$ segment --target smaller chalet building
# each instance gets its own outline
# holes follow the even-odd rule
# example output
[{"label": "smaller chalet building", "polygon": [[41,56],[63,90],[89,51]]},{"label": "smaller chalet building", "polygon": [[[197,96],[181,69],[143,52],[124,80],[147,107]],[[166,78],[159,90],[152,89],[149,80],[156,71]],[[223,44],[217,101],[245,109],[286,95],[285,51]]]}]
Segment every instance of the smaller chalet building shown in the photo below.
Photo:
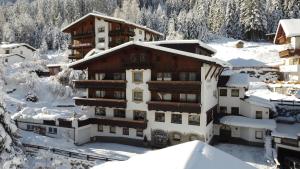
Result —
[{"label": "smaller chalet building", "polygon": [[270,136],[270,132],[276,128],[276,124],[271,115],[270,110],[270,106],[266,104],[258,104],[248,99],[246,92],[249,88],[249,75],[245,73],[237,73],[230,76],[221,76],[218,83],[219,95],[219,106],[218,108],[219,112],[215,117],[215,121],[214,130],[215,134],[221,141],[236,142],[248,143],[258,145],[263,145],[266,136]]},{"label": "smaller chalet building", "polygon": [[129,41],[152,41],[160,39],[164,35],[145,26],[140,25],[121,19],[113,17],[108,16],[98,12],[93,12],[86,15],[72,23],[66,27],[62,29],[63,32],[71,34],[71,43],[68,48],[71,50],[71,54],[69,55],[69,59],[74,60],[82,59],[87,55],[92,55],[96,52],[91,51],[93,50],[102,51],[119,45],[125,43]]},{"label": "smaller chalet building", "polygon": [[[216,51],[198,41],[174,41],[169,43],[164,41],[149,43],[136,41],[132,41],[107,50],[98,54],[82,59],[68,65],[75,70],[86,70],[88,73],[88,79],[84,80],[75,81],[75,87],[85,89],[87,95],[74,98],[76,106],[86,106],[88,119],[78,121],[77,140],[78,144],[94,140],[140,144],[146,143],[150,143],[155,146],[162,147],[191,140],[201,140],[205,142],[210,142],[213,136],[213,113],[216,113],[218,105],[217,86],[217,80],[223,69],[224,62],[210,56]],[[177,49],[180,45],[187,46],[186,51]],[[200,55],[200,53],[205,53],[208,55]]]},{"label": "smaller chalet building", "polygon": [[300,79],[300,58],[299,60],[300,53],[300,19],[282,19],[284,20],[280,20],[275,37],[274,42],[276,44],[278,44],[283,45],[284,49],[283,50],[279,52],[279,56],[284,60],[284,65],[280,66],[280,72],[284,72],[284,80],[287,81],[299,81]]},{"label": "smaller chalet building", "polygon": [[0,58],[2,58],[2,62],[9,65],[14,63],[21,62],[25,60],[32,60],[33,57],[35,53],[36,49],[29,45],[24,43],[11,43],[2,42],[2,43],[0,46]]}]

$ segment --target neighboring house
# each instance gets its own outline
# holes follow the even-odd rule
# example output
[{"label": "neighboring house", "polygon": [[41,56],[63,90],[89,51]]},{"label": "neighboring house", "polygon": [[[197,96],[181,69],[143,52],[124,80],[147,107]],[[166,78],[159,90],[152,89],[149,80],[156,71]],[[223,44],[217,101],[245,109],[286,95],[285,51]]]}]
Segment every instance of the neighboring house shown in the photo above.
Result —
[{"label": "neighboring house", "polygon": [[276,124],[274,120],[270,120],[270,105],[258,105],[253,102],[248,101],[248,96],[244,95],[248,89],[250,81],[249,80],[249,75],[245,73],[236,73],[230,76],[221,76],[218,83],[219,95],[219,113],[215,117],[216,123],[214,127],[214,132],[218,137],[221,141],[236,142],[241,142],[258,145],[263,145],[266,136],[269,135],[270,137],[270,131],[275,130]]},{"label": "neighboring house", "polygon": [[67,66],[64,64],[48,64],[47,66],[49,71],[49,75],[51,76],[55,76],[56,75],[60,72],[62,71],[63,66]]},{"label": "neighboring house", "polygon": [[69,47],[71,54],[69,55],[69,59],[76,60],[84,58],[86,54],[93,49],[102,50],[106,50],[129,41],[153,41],[162,38],[163,34],[148,28],[145,26],[140,25],[121,19],[105,15],[98,12],[93,12],[86,15],[72,23],[66,27],[62,29],[63,32],[71,34],[71,43]]},{"label": "neighboring house", "polygon": [[0,59],[1,63],[3,63],[5,65],[11,65],[15,63],[23,62],[25,59],[25,57],[19,54],[0,54]]},{"label": "neighboring house", "polygon": [[275,44],[279,44],[284,45],[284,50],[280,51],[279,53],[280,59],[281,57],[284,61],[284,65],[280,66],[280,72],[283,72],[285,81],[300,81],[300,58],[299,60],[300,52],[300,19],[282,19],[284,20],[280,20],[275,37],[274,42]]},{"label": "neighboring house", "polygon": [[[26,60],[32,60],[34,55],[36,51],[37,50],[33,47],[27,44],[23,43],[10,43],[2,42],[2,44],[0,46],[0,56],[18,56],[16,55],[21,56]],[[18,60],[16,59],[16,61],[20,61]]]},{"label": "neighboring house", "polygon": [[[224,62],[211,57],[161,46],[142,42],[135,41],[130,42],[83,59],[70,64],[70,67],[76,70],[88,70],[88,79],[85,80],[75,81],[75,87],[87,89],[87,94],[83,97],[75,97],[75,104],[79,106],[86,106],[88,119],[78,121],[79,128],[75,131],[78,138],[77,143],[81,144],[93,140],[141,144],[149,142],[154,146],[162,147],[172,144],[176,144],[191,140],[201,140],[209,143],[213,136],[213,113],[216,113],[218,101],[217,96],[217,81],[218,77],[223,70]],[[208,50],[198,42],[196,47],[201,47],[201,50]],[[178,46],[184,42],[178,42]]]}]

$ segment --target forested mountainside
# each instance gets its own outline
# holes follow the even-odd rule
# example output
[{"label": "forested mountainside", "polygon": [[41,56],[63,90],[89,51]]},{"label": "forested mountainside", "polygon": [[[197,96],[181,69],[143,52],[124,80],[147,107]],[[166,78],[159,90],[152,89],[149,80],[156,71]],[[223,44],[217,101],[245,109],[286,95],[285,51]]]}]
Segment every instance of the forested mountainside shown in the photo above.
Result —
[{"label": "forested mountainside", "polygon": [[68,36],[60,32],[61,28],[65,26],[89,12],[98,11],[110,15],[126,19],[147,26],[163,33],[170,39],[200,39],[204,41],[208,40],[216,36],[224,36],[242,39],[253,40],[257,40],[262,39],[265,34],[275,32],[279,20],[283,18],[300,18],[300,0],[0,0],[0,41],[25,42],[43,50],[52,49],[65,48]]}]

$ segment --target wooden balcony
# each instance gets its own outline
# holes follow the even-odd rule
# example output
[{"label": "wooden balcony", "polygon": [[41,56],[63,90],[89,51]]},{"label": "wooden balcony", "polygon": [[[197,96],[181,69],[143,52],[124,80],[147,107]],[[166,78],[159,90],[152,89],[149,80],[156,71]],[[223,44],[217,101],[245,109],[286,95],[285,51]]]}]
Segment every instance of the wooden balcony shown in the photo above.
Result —
[{"label": "wooden balcony", "polygon": [[110,41],[109,43],[109,47],[114,47],[125,43],[128,42],[123,40],[120,40],[116,41]]},{"label": "wooden balcony", "polygon": [[126,89],[126,80],[75,80],[74,83],[76,88],[87,88],[104,89]]},{"label": "wooden balcony", "polygon": [[201,82],[199,81],[151,81],[147,82],[149,86],[149,90],[151,91],[160,92],[172,92],[170,93],[177,92],[193,92],[200,93],[201,91]]},{"label": "wooden balcony", "polygon": [[300,49],[285,49],[287,50],[280,51],[279,54],[280,58],[284,58],[291,57],[296,55],[300,55]]},{"label": "wooden balcony", "polygon": [[79,106],[98,106],[107,107],[122,108],[126,108],[127,106],[127,101],[124,99],[115,99],[97,98],[88,98],[76,97],[72,99],[76,100],[75,101],[75,104]]},{"label": "wooden balcony", "polygon": [[149,111],[150,110],[161,111],[184,112],[191,113],[201,113],[201,104],[199,103],[192,103],[174,102],[156,101],[150,101],[148,102],[147,102]]},{"label": "wooden balcony", "polygon": [[102,117],[100,118],[91,118],[90,120],[92,124],[96,124],[112,126],[126,127],[131,128],[136,128],[143,129],[147,128],[147,121],[141,121],[135,120],[124,118],[118,118],[106,117]]},{"label": "wooden balcony", "polygon": [[69,49],[73,49],[88,48],[93,48],[93,44],[91,43],[83,43],[81,44],[75,44],[69,45],[68,49],[69,47]]},{"label": "wooden balcony", "polygon": [[109,36],[131,36],[131,37],[135,36],[135,32],[132,30],[124,30],[120,29],[122,30],[113,30],[109,31]]},{"label": "wooden balcony", "polygon": [[95,32],[83,32],[85,33],[80,33],[73,35],[72,34],[72,39],[77,40],[79,39],[92,38],[95,36]]},{"label": "wooden balcony", "polygon": [[70,54],[68,57],[68,59],[76,59],[76,60],[84,58],[79,54]]}]

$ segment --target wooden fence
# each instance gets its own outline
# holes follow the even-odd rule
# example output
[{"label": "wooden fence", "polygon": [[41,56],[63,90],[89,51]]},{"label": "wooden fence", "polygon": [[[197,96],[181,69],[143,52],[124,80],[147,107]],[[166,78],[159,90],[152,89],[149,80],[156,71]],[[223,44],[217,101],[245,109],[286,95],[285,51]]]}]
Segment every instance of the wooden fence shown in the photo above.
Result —
[{"label": "wooden fence", "polygon": [[122,159],[120,159],[108,157],[104,155],[103,156],[99,155],[93,155],[81,153],[65,150],[55,148],[51,148],[43,146],[28,144],[24,144],[22,145],[26,148],[34,149],[32,150],[25,150],[31,153],[37,153],[33,150],[45,150],[52,152],[54,154],[61,155],[67,157],[83,160],[92,161],[100,160],[103,161],[125,161]]}]

